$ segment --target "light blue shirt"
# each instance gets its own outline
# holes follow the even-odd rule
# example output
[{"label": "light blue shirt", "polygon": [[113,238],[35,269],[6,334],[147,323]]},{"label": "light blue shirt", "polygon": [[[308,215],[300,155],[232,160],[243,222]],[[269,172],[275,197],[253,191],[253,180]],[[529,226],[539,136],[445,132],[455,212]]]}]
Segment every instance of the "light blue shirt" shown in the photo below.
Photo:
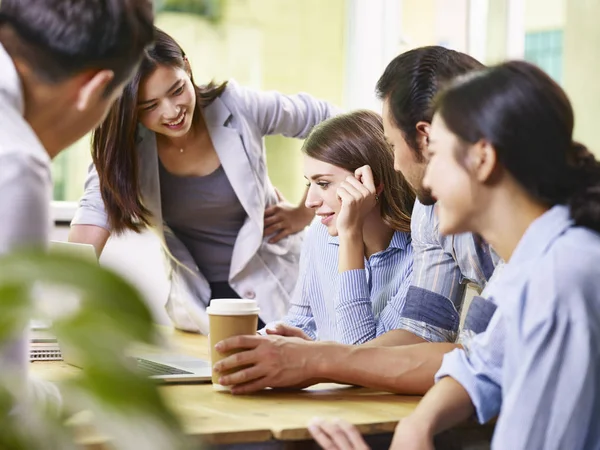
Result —
[{"label": "light blue shirt", "polygon": [[[483,290],[500,259],[490,246],[471,233],[444,236],[439,233],[439,222],[432,206],[425,206],[417,200],[414,206],[411,222],[411,233],[414,252],[413,281],[407,295],[406,306],[403,310],[397,328],[405,329],[430,342],[456,341],[466,283],[470,282],[476,285],[479,290]],[[477,309],[475,315],[478,322],[486,323],[492,315],[484,315],[487,311]]]},{"label": "light blue shirt", "polygon": [[325,226],[315,219],[307,231],[301,254],[300,273],[290,310],[283,322],[301,329],[313,339],[337,341],[348,344],[357,344],[366,342],[397,327],[412,275],[412,250],[410,233],[395,232],[387,249],[365,258],[365,269],[349,270],[340,274],[338,270],[339,252],[339,241],[337,237],[330,236]]},{"label": "light blue shirt", "polygon": [[472,338],[467,351],[456,350],[446,355],[435,379],[451,376],[466,389],[475,407],[478,419],[483,423],[500,414],[491,446],[497,449],[567,449],[571,450],[600,448],[600,308],[600,235],[584,228],[573,226],[567,207],[555,206],[530,226],[516,248],[511,259],[485,291],[497,305],[497,309],[486,331]]}]

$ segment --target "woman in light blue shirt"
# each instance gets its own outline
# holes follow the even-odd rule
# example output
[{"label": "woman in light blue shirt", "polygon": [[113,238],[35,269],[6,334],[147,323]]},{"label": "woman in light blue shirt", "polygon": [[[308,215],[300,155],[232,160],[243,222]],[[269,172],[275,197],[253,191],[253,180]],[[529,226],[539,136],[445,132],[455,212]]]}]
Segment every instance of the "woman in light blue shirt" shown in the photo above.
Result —
[{"label": "woman in light blue shirt", "polygon": [[[450,88],[438,100],[429,143],[431,158],[424,182],[437,199],[441,231],[448,234],[469,231],[480,233],[508,264],[488,286],[487,293],[498,307],[485,332],[475,337],[467,348],[446,354],[435,384],[412,415],[399,424],[392,447],[396,449],[432,449],[434,435],[475,415],[483,423],[499,415],[492,443],[494,449],[600,449],[600,264],[600,164],[586,148],[572,140],[574,117],[568,98],[561,88],[538,68],[525,62],[508,62],[470,77]],[[334,434],[327,425],[315,427],[314,434],[320,441]]]},{"label": "woman in light blue shirt", "polygon": [[394,171],[392,150],[385,141],[381,117],[372,111],[357,111],[330,119],[315,127],[302,147],[305,154],[304,172],[309,188],[305,205],[315,210],[317,217],[306,234],[301,256],[299,280],[293,297],[290,311],[283,321],[287,327],[271,325],[274,334],[294,335],[312,339],[332,340],[350,344],[363,343],[396,327],[412,277],[412,250],[410,234],[410,217],[415,198],[414,193],[401,174]]}]

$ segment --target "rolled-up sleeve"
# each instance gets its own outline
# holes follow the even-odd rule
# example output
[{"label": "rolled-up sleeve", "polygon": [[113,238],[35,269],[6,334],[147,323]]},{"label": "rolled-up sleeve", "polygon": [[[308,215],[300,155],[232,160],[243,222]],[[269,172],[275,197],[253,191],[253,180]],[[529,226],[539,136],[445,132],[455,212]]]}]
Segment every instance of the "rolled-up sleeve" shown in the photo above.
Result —
[{"label": "rolled-up sleeve", "polygon": [[486,331],[474,337],[470,344],[468,352],[462,349],[457,349],[445,355],[440,369],[435,376],[436,382],[442,378],[448,376],[456,380],[468,393],[475,408],[478,419],[481,423],[487,422],[499,413],[502,401],[501,377],[505,342],[505,327],[500,313],[495,313]]},{"label": "rolled-up sleeve", "polygon": [[105,229],[111,232],[108,216],[106,212],[103,200],[101,195],[99,177],[95,166],[91,163],[89,169],[84,188],[84,192],[74,216],[71,225],[94,225]]},{"label": "rolled-up sleeve", "polygon": [[463,276],[454,256],[443,248],[437,226],[437,220],[434,216],[433,209],[417,202],[413,211],[413,222],[411,226],[414,257],[412,282],[406,296],[406,302],[396,327],[398,329],[405,329],[426,340],[436,342],[455,341],[460,320],[456,305],[461,305],[465,287],[461,284]]},{"label": "rolled-up sleeve", "polygon": [[[294,327],[300,328],[308,336],[312,339],[317,339],[316,325],[310,301],[313,297],[317,299],[320,295],[316,272],[313,264],[309,264],[312,258],[313,248],[315,244],[315,236],[313,227],[309,227],[305,235],[300,259],[298,280],[292,298],[290,308],[288,312],[281,322]],[[274,322],[266,326],[269,327],[279,322]]]}]

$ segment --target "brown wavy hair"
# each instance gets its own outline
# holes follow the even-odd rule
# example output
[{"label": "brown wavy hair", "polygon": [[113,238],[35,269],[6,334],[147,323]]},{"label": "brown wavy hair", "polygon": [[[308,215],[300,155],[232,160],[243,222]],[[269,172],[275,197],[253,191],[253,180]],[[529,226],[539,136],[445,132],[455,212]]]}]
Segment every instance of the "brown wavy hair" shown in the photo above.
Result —
[{"label": "brown wavy hair", "polygon": [[[118,233],[129,229],[138,232],[150,224],[150,212],[144,205],[139,186],[138,154],[136,150],[138,139],[138,118],[137,105],[139,84],[159,66],[165,66],[186,69],[186,54],[173,38],[158,28],[154,28],[155,42],[153,46],[146,50],[139,69],[131,81],[125,88],[123,94],[110,110],[105,121],[92,133],[92,158],[99,176],[101,194],[112,230]],[[199,118],[199,108],[207,106],[225,90],[226,83],[197,86],[191,76],[196,93],[196,107],[193,118],[195,124]]]},{"label": "brown wavy hair", "polygon": [[353,172],[366,164],[371,167],[376,185],[383,184],[383,190],[380,196],[380,214],[385,224],[397,231],[410,232],[410,223],[412,211],[415,201],[415,193],[402,175],[394,170],[394,162],[393,151],[385,139],[381,115],[368,110],[358,110],[353,112],[336,116],[316,126],[306,140],[302,149],[305,154],[316,159]]}]

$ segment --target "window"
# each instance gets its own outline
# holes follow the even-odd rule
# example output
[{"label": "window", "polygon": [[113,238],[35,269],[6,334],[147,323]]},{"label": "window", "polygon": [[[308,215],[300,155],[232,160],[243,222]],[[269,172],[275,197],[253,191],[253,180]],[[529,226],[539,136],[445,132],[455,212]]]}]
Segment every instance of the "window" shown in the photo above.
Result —
[{"label": "window", "polygon": [[556,82],[561,83],[562,79],[563,49],[563,30],[549,30],[551,31],[527,32],[525,38],[525,59],[537,65],[549,74]]},{"label": "window", "polygon": [[87,168],[91,162],[90,135],[88,134],[70,147],[55,157],[52,163],[52,174],[54,187],[53,194],[54,201],[78,201],[83,193],[85,180],[87,175]]}]

